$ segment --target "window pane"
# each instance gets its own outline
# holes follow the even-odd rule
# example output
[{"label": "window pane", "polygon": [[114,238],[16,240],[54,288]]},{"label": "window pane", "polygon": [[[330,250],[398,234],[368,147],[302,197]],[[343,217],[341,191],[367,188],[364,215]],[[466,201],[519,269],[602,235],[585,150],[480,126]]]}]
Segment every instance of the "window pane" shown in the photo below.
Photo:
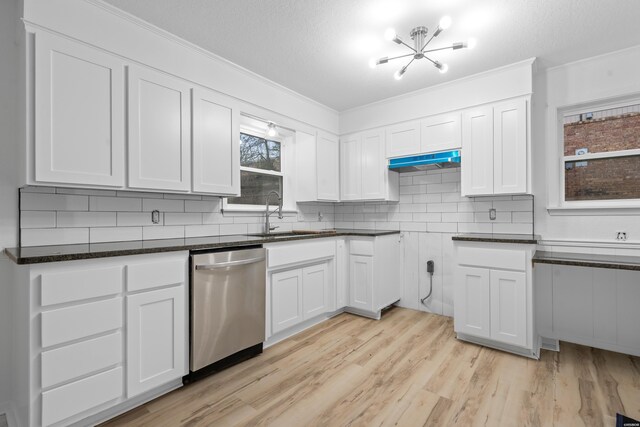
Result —
[{"label": "window pane", "polygon": [[565,201],[589,200],[632,199],[640,199],[640,156],[630,156],[575,162],[565,162]]},{"label": "window pane", "polygon": [[564,132],[564,156],[588,153],[593,153],[617,151],[640,148],[640,106],[636,105],[617,109],[605,110],[565,117]]},{"label": "window pane", "polygon": [[281,171],[281,146],[280,142],[267,140],[256,136],[240,133],[240,162],[242,166],[273,171]]},{"label": "window pane", "polygon": [[[282,195],[282,177],[244,171],[241,171],[241,197],[228,198],[228,204],[264,205],[266,196],[270,191],[274,190]],[[273,204],[276,198],[272,196]]]}]

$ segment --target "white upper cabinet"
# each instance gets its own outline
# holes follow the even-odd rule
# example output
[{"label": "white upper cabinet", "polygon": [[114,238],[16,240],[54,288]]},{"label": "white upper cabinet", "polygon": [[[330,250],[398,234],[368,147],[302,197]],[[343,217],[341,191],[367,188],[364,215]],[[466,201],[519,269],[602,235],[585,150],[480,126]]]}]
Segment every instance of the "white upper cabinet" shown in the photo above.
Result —
[{"label": "white upper cabinet", "polygon": [[389,173],[387,166],[387,161],[385,155],[385,143],[384,139],[385,135],[384,131],[371,131],[363,134],[362,139],[361,157],[362,161],[362,199],[384,199],[386,196],[385,192],[387,184],[387,176]]},{"label": "white upper cabinet", "polygon": [[131,66],[129,76],[129,187],[133,188],[184,191],[189,191],[191,186],[191,139],[190,86],[186,81],[149,69]]},{"label": "white upper cabinet", "polygon": [[35,48],[35,142],[34,153],[35,161],[33,177],[36,183],[55,183],[120,187],[124,185],[125,119],[125,64],[116,57],[74,42],[43,33],[38,33]]},{"label": "white upper cabinet", "polygon": [[411,122],[403,123],[387,127],[386,129],[387,149],[387,157],[398,157],[407,155],[418,154],[421,150],[420,121],[413,121]]},{"label": "white upper cabinet", "polygon": [[296,147],[295,151],[296,159],[296,200],[300,202],[317,201],[328,201],[332,202],[339,201],[340,197],[340,146],[338,138],[325,132],[319,132],[315,135],[305,132],[297,131],[296,136]]},{"label": "white upper cabinet", "polygon": [[527,124],[526,103],[524,99],[514,100],[494,105],[494,143],[493,147],[494,163],[494,194],[504,194],[523,193],[527,192]]},{"label": "white upper cabinet", "polygon": [[527,99],[521,98],[476,108],[465,111],[462,118],[462,149],[461,182],[463,196],[506,194],[522,194],[530,192],[528,180],[529,168],[527,114]]},{"label": "white upper cabinet", "polygon": [[461,147],[462,136],[461,131],[461,113],[450,113],[426,118],[421,121],[421,142],[420,147],[422,153],[428,153],[455,149]]},{"label": "white upper cabinet", "polygon": [[194,89],[192,98],[193,104],[193,136],[192,157],[193,177],[192,188],[194,192],[236,196],[240,195],[239,124],[239,112],[238,108],[231,107],[229,99],[215,92],[203,89]]},{"label": "white upper cabinet", "polygon": [[340,141],[340,168],[341,200],[360,200],[362,192],[362,166],[361,147],[362,136],[359,134],[346,137]]},{"label": "white upper cabinet", "polygon": [[463,137],[461,166],[462,196],[493,194],[493,110],[491,106],[487,106],[463,112],[462,132]]},{"label": "white upper cabinet", "polygon": [[399,185],[398,172],[388,171],[385,153],[386,147],[384,130],[374,130],[346,136],[340,140],[341,150],[340,165],[341,199],[345,201],[356,200],[399,200]]},{"label": "white upper cabinet", "polygon": [[339,165],[339,139],[332,135],[322,132],[318,132],[316,143],[316,154],[317,160],[316,164],[317,184],[317,199],[325,201],[338,201],[340,196]]}]

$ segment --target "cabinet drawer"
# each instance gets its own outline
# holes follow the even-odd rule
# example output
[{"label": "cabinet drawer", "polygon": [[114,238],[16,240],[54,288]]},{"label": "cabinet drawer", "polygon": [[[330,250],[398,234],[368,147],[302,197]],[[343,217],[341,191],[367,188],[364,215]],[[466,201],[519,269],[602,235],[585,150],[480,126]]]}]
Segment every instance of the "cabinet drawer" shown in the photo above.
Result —
[{"label": "cabinet drawer", "polygon": [[463,247],[457,248],[457,263],[461,265],[476,266],[490,269],[491,268],[524,271],[526,270],[526,254],[524,250],[505,249],[481,247]]},{"label": "cabinet drawer", "polygon": [[349,243],[349,253],[353,255],[373,256],[374,252],[374,242],[365,240],[351,240]]},{"label": "cabinet drawer", "polygon": [[63,420],[97,406],[119,398],[123,395],[123,369],[120,367],[80,380],[43,393],[42,398],[42,425],[49,425]]},{"label": "cabinet drawer", "polygon": [[335,257],[335,240],[331,239],[323,239],[321,241],[306,243],[301,243],[272,247],[268,248],[268,267],[271,268],[286,265],[310,262],[319,259]]},{"label": "cabinet drawer", "polygon": [[74,270],[55,273],[43,273],[41,276],[41,305],[45,306],[117,294],[122,292],[123,282],[122,266],[114,266],[106,268],[93,268],[81,270]]},{"label": "cabinet drawer", "polygon": [[155,262],[140,264],[127,265],[127,289],[129,292],[155,288],[163,286],[179,284],[186,282],[186,259],[173,259],[171,260],[165,260],[161,262]]},{"label": "cabinet drawer", "polygon": [[82,338],[120,328],[123,320],[122,309],[122,297],[108,300],[85,304],[43,312],[41,316],[42,327],[41,331],[42,347],[47,347]]},{"label": "cabinet drawer", "polygon": [[118,332],[109,335],[77,343],[56,349],[43,352],[41,360],[42,368],[42,387],[46,388],[117,364],[122,362],[122,334]]}]

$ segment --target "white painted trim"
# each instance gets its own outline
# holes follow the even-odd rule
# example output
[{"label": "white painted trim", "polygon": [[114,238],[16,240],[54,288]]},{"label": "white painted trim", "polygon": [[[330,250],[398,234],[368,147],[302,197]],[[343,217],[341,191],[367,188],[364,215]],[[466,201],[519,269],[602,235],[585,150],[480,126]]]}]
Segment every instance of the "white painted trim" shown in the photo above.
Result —
[{"label": "white painted trim", "polygon": [[[492,69],[458,79],[431,86],[411,92],[406,93],[376,101],[370,103],[340,111],[340,113],[344,113],[362,110],[370,107],[387,103],[393,101],[399,101],[421,95],[427,94],[435,89],[439,89],[465,82],[476,80],[492,74],[498,71],[505,71],[511,69],[518,68],[525,65],[533,66],[533,65],[537,58],[533,57],[525,60]],[[523,94],[513,96],[515,97],[523,96]]]},{"label": "white painted trim", "polygon": [[538,243],[538,247],[543,246],[557,246],[579,248],[585,248],[594,249],[598,248],[609,249],[629,249],[633,250],[637,249],[640,250],[640,243],[626,242],[617,242],[598,240],[577,240],[561,239],[555,240],[552,239],[548,240],[540,240]]},{"label": "white painted trim", "polygon": [[569,206],[569,205],[553,207],[547,207],[548,214],[552,216],[633,216],[640,215],[640,202],[633,203],[635,205],[617,206],[610,206],[594,204],[590,202],[588,206]]},{"label": "white painted trim", "polygon": [[611,158],[619,157],[634,156],[640,155],[640,149],[630,149],[628,150],[624,150],[607,152],[589,153],[578,155],[574,155],[564,156],[564,161],[567,162],[580,161],[584,161],[596,159]]},{"label": "white painted trim", "polygon": [[319,102],[303,95],[247,69],[236,64],[201,47],[156,26],[140,18],[126,12],[116,7],[101,0],[83,0],[87,3],[102,9],[109,13],[156,34],[166,39],[179,44],[186,48],[208,57],[212,60],[225,63],[240,72],[275,88],[286,92],[300,99],[313,104],[324,109],[328,112],[337,114],[338,111]]},{"label": "white painted trim", "polygon": [[11,400],[6,402],[0,403],[0,414],[5,414],[7,421],[9,427],[21,427],[18,422],[18,418],[16,416],[16,409],[14,404]]}]

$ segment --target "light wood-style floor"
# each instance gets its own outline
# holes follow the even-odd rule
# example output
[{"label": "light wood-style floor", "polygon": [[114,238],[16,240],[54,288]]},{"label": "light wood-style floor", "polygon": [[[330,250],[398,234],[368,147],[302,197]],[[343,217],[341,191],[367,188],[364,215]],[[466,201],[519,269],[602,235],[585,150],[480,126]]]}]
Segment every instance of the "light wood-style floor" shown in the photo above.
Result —
[{"label": "light wood-style floor", "polygon": [[268,349],[258,357],[166,395],[113,420],[105,425],[166,426],[254,425],[297,426],[457,425],[466,426],[614,426],[616,411],[640,420],[640,358],[563,343],[560,353],[544,351],[540,362],[459,341],[454,337],[453,319],[395,307],[378,322],[344,313]]}]

